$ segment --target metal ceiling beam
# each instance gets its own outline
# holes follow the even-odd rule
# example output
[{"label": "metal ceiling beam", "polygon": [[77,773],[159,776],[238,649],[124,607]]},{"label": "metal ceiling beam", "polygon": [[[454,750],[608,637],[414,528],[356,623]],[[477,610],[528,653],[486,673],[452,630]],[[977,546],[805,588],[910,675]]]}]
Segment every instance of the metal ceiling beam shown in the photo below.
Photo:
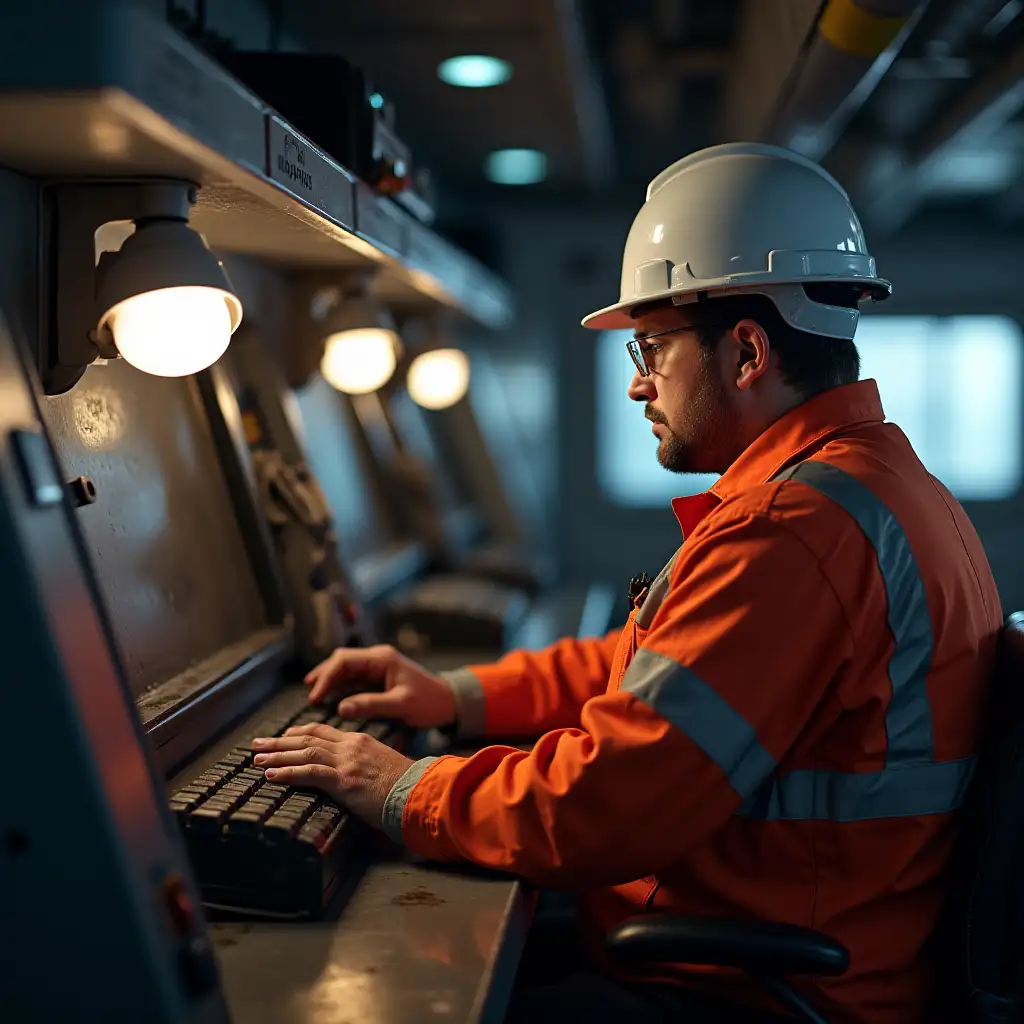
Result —
[{"label": "metal ceiling beam", "polygon": [[1006,0],[959,0],[940,9],[933,23],[928,25],[929,50],[940,55],[957,52],[976,34],[990,25],[998,25],[998,20],[1003,12],[1013,14],[1013,5]]},{"label": "metal ceiling beam", "polygon": [[970,86],[910,143],[908,150],[911,158],[917,166],[950,141],[966,145],[976,144],[986,139],[1024,108],[1024,43],[1021,43],[999,63]]},{"label": "metal ceiling beam", "polygon": [[869,173],[858,182],[857,192],[862,197],[859,206],[866,221],[878,231],[891,233],[907,222],[924,200],[921,184],[931,162],[942,159],[943,153],[954,147],[980,150],[988,139],[1024,108],[1024,42],[1019,44],[986,74],[970,85],[928,125],[900,151],[897,159],[889,158],[888,170],[873,176]]},{"label": "metal ceiling beam", "polygon": [[588,45],[582,19],[579,0],[540,0],[545,29],[544,35],[555,66],[561,74],[570,97],[580,152],[581,168],[588,185],[594,191],[604,190],[612,183],[615,170],[613,129],[597,66]]}]

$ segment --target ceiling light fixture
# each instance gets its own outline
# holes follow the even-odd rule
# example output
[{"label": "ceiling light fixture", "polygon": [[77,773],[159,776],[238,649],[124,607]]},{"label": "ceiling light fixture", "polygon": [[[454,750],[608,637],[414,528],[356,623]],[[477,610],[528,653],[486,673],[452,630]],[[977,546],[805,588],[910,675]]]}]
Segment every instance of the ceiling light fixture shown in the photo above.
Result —
[{"label": "ceiling light fixture", "polygon": [[447,84],[463,88],[488,88],[503,84],[512,77],[512,66],[509,62],[492,56],[482,55],[460,55],[451,57],[440,63],[437,69],[438,77]]},{"label": "ceiling light fixture", "polygon": [[[184,181],[144,181],[128,183],[54,186],[56,213],[56,295],[49,305],[54,321],[44,329],[39,362],[44,385],[50,394],[69,390],[96,359],[121,357],[143,372],[161,376],[181,376],[196,373],[213,364],[225,351],[242,318],[242,305],[216,256],[188,223],[189,211],[197,196],[196,186]],[[102,237],[124,239],[117,251],[98,251]],[[119,223],[126,230],[108,231]]]},{"label": "ceiling light fixture", "polygon": [[486,159],[484,168],[487,178],[494,183],[505,185],[527,185],[539,183],[547,177],[548,162],[546,154],[538,150],[517,148],[493,151]]}]

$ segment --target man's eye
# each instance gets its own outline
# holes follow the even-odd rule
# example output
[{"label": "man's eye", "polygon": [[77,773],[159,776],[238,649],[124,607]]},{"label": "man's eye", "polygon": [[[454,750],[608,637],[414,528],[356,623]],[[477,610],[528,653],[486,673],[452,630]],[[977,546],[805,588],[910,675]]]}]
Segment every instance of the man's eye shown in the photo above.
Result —
[{"label": "man's eye", "polygon": [[654,355],[658,354],[663,346],[661,343],[646,343],[645,348],[648,353]]}]

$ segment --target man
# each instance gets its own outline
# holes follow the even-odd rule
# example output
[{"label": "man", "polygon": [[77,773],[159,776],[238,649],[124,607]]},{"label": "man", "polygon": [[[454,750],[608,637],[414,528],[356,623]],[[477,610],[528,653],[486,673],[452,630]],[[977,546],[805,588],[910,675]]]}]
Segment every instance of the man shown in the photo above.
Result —
[{"label": "man", "polygon": [[[710,493],[673,501],[684,544],[637,603],[623,630],[435,678],[388,648],[339,651],[309,675],[313,699],[383,681],[385,693],[347,696],[342,714],[392,716],[419,727],[456,723],[465,735],[541,735],[531,752],[488,746],[472,757],[409,760],[367,738],[315,726],[261,742],[258,763],[283,782],[318,786],[422,855],[514,871],[538,885],[580,891],[582,928],[598,958],[601,936],[624,918],[643,913],[690,913],[785,922],[819,929],[847,945],[852,963],[846,975],[799,986],[829,1021],[903,1024],[920,1019],[929,981],[922,947],[936,920],[959,807],[971,772],[1002,612],[982,546],[960,505],[921,465],[901,431],[885,421],[874,381],[861,381],[854,338],[860,300],[887,296],[847,197],[835,181],[810,161],[776,148],[742,143],[712,148],[683,159],[654,180],[625,247],[621,302],[586,319],[587,327],[633,327],[631,399],[645,404],[663,466],[676,472],[722,472]],[[517,1020],[713,1020],[656,984],[621,986],[599,973],[548,990],[540,1002],[521,995]],[[733,1005],[769,1006],[735,974],[668,965],[643,979],[712,994]]]}]

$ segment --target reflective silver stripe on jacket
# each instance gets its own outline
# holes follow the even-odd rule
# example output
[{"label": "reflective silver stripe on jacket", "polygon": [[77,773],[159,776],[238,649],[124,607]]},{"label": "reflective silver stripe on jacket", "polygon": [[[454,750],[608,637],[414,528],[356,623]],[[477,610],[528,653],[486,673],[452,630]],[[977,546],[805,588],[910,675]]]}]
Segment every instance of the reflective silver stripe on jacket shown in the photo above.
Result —
[{"label": "reflective silver stripe on jacket", "polygon": [[713,688],[691,670],[668,657],[644,648],[639,649],[624,677],[620,690],[634,694],[677,728],[718,765],[743,802],[737,814],[760,820],[825,820],[842,822],[948,813],[961,805],[974,769],[974,757],[951,762],[934,761],[934,729],[925,681],[933,650],[932,626],[923,583],[905,532],[889,509],[863,484],[835,466],[821,462],[804,462],[776,478],[793,479],[813,487],[848,511],[874,548],[887,595],[889,625],[896,643],[888,668],[893,693],[886,717],[888,744],[885,769],[867,773],[801,770],[775,776],[777,763],[757,738],[756,730]]},{"label": "reflective silver stripe on jacket", "polygon": [[679,548],[648,588],[648,592],[634,620],[637,625],[642,628],[648,628],[670,589],[672,571],[682,549]]},{"label": "reflective silver stripe on jacket", "polygon": [[777,765],[771,755],[760,743],[754,729],[720,694],[689,669],[663,654],[642,647],[636,652],[619,689],[633,694],[682,731],[709,757],[720,767],[737,793],[744,799],[754,793]]},{"label": "reflective silver stripe on jacket", "polygon": [[887,595],[889,624],[896,645],[888,667],[892,693],[886,716],[887,749],[886,766],[918,763],[934,759],[934,731],[926,684],[926,676],[933,653],[932,627],[923,582],[907,537],[894,515],[866,486],[849,474],[831,464],[817,461],[806,461],[778,475],[777,480],[795,480],[812,487],[842,507],[857,523],[874,548]]}]

